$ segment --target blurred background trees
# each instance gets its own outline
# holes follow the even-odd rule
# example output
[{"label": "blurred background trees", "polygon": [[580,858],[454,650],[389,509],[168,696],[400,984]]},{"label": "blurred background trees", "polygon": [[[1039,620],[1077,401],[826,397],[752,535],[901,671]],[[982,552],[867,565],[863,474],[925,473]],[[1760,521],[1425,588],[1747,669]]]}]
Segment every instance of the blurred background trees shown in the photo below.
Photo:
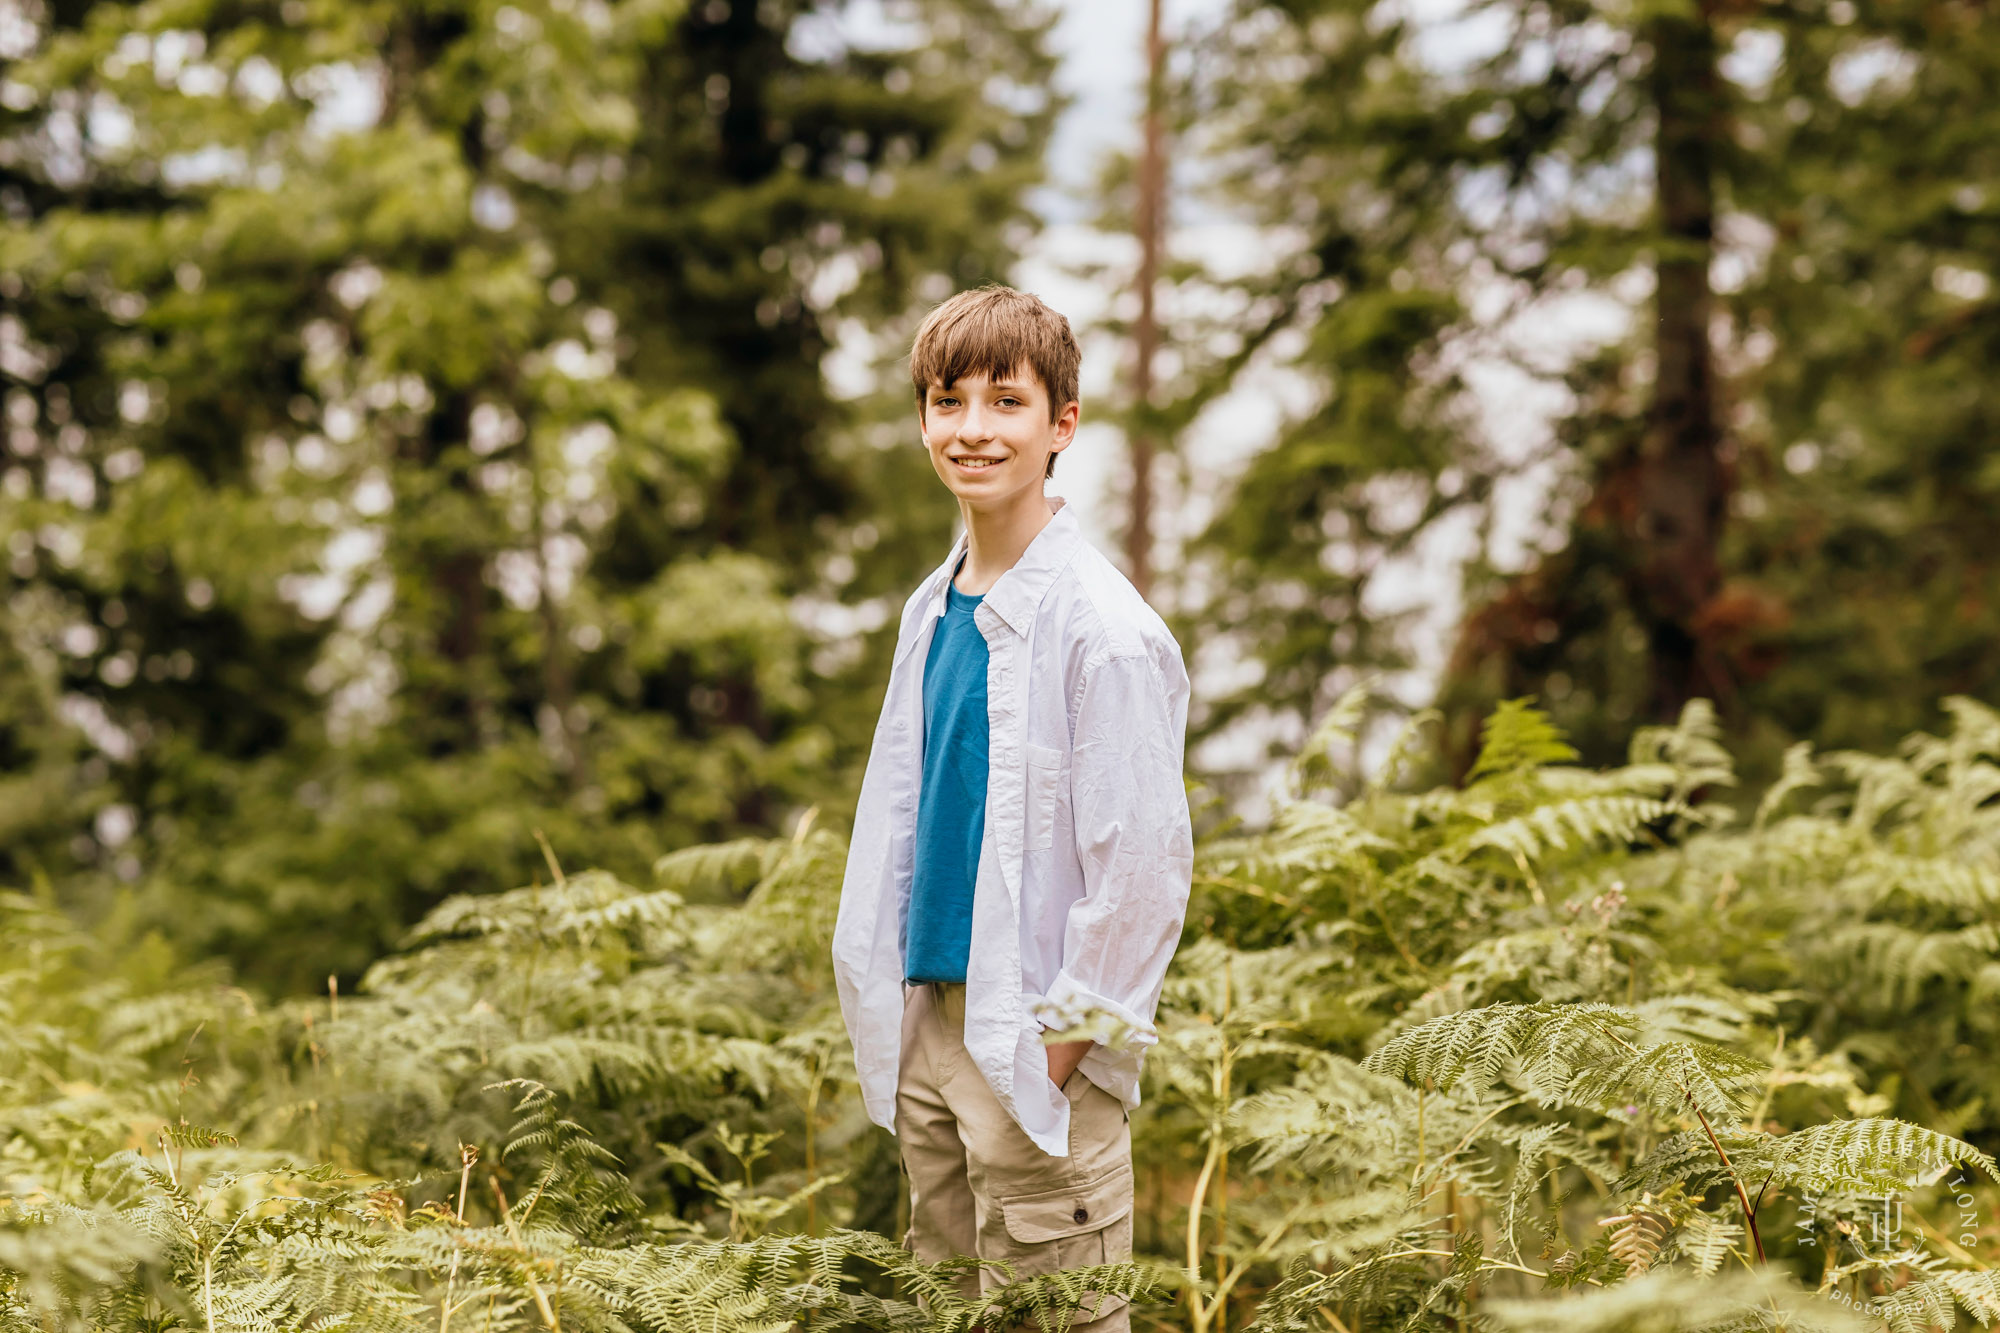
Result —
[{"label": "blurred background trees", "polygon": [[13,789],[0,876],[48,878],[100,910],[120,885],[131,912],[278,985],[354,970],[444,894],[523,880],[541,864],[536,827],[570,853],[636,877],[669,847],[761,828],[847,789],[869,731],[853,706],[879,675],[875,658],[818,659],[793,598],[901,593],[913,560],[948,538],[949,513],[910,503],[910,466],[857,436],[868,411],[836,400],[818,364],[842,320],[889,326],[958,285],[997,276],[1031,220],[1022,205],[1053,116],[1041,16],[1005,4],[910,7],[919,40],[886,51],[852,47],[827,15],[805,4],[288,4],[62,5],[44,10],[7,69],[5,299],[8,354],[6,709],[0,753]]},{"label": "blurred background trees", "polygon": [[[358,969],[440,899],[548,874],[543,849],[638,880],[661,853],[701,840],[782,833],[809,806],[844,824],[879,699],[894,608],[949,541],[955,515],[911,441],[897,357],[931,301],[1035,259],[1059,93],[1054,6],[981,0],[452,3],[59,4],[12,3],[0,39],[0,357],[7,421],[0,475],[0,875],[292,989]],[[2000,693],[1995,577],[1983,532],[2000,478],[1987,450],[1996,199],[1993,96],[2000,41],[1965,3],[1405,7],[1353,0],[1195,0],[1164,6],[1150,129],[1108,165],[1087,211],[1140,261],[1077,269],[1110,299],[1094,326],[1122,360],[1089,418],[1114,420],[1161,480],[1141,495],[1122,462],[1086,508],[1158,557],[1151,579],[1198,671],[1191,740],[1250,739],[1248,766],[1201,773],[1226,798],[1247,798],[1356,678],[1387,672],[1378,711],[1443,710],[1442,773],[1462,772],[1494,700],[1535,694],[1590,761],[1617,759],[1630,730],[1709,697],[1753,787],[1792,742],[1879,748],[1939,719],[1937,699]],[[1144,71],[1147,6],[1134,6],[1132,68]]]},{"label": "blurred background trees", "polygon": [[1242,0],[1205,34],[1182,93],[1188,120],[1215,159],[1214,195],[1266,227],[1272,249],[1247,279],[1197,273],[1195,289],[1229,293],[1239,314],[1218,343],[1194,336],[1181,400],[1198,411],[1225,382],[1275,361],[1308,383],[1310,403],[1253,459],[1192,549],[1214,574],[1183,620],[1189,635],[1226,634],[1262,667],[1208,706],[1207,733],[1249,712],[1276,714],[1295,737],[1356,672],[1410,667],[1408,559],[1425,550],[1466,555],[1466,610],[1441,673],[1419,680],[1447,710],[1454,769],[1471,760],[1476,720],[1495,699],[1537,693],[1592,759],[1613,759],[1627,723],[1669,719],[1687,697],[1714,698],[1752,773],[1769,775],[1785,742],[1877,745],[1935,717],[1943,693],[1995,691],[1995,585],[1975,532],[2000,480],[1985,456],[1993,403],[1977,365],[1994,322],[1987,265],[1993,216],[1992,75],[2000,44],[1976,5],[1649,3],[1624,9],[1509,2],[1435,14],[1348,0],[1271,4]]}]

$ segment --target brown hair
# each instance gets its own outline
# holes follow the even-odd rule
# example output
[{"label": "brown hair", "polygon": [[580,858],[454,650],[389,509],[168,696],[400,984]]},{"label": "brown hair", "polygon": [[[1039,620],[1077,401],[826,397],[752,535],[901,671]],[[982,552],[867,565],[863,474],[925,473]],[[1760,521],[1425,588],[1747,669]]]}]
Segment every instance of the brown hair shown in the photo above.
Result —
[{"label": "brown hair", "polygon": [[[952,296],[930,312],[916,334],[910,356],[910,368],[919,412],[923,412],[928,388],[935,383],[948,388],[966,374],[981,373],[996,379],[1025,364],[1049,391],[1052,423],[1068,403],[1078,398],[1080,349],[1066,318],[1033,295],[1003,285],[991,284]],[[1056,457],[1051,453],[1044,476],[1052,476]]]}]

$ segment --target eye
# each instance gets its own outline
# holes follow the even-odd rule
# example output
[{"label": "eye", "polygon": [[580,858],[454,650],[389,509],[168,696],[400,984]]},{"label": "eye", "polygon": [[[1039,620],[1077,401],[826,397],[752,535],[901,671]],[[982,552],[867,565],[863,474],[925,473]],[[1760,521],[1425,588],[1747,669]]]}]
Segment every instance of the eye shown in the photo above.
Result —
[{"label": "eye", "polygon": [[948,396],[941,396],[933,401],[933,407],[953,407],[958,405],[958,400],[954,397]]},{"label": "eye", "polygon": [[1020,405],[1020,400],[1016,397],[1012,395],[1005,395],[998,400],[1002,405],[1007,405],[1016,406]]}]

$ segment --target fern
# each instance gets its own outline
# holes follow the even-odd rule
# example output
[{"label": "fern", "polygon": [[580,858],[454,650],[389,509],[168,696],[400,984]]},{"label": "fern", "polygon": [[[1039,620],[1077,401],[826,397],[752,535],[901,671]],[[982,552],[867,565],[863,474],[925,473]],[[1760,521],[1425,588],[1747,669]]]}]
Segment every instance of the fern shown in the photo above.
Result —
[{"label": "fern", "polygon": [[1527,861],[1540,860],[1549,850],[1566,850],[1573,846],[1595,843],[1621,844],[1636,841],[1648,825],[1674,816],[1692,814],[1688,807],[1674,802],[1623,796],[1597,796],[1542,805],[1528,813],[1490,825],[1473,835],[1466,845],[1471,848],[1490,848]]},{"label": "fern", "polygon": [[1647,1271],[1658,1256],[1674,1226],[1672,1218],[1654,1203],[1650,1194],[1643,1194],[1625,1214],[1599,1219],[1599,1225],[1607,1228],[1607,1245],[1612,1257],[1625,1266],[1628,1277],[1636,1277]]},{"label": "fern", "polygon": [[1993,1313],[1988,1236],[1958,1232],[1864,1253],[1868,1210],[1907,1193],[1914,1217],[1943,1191],[1992,1193],[2000,1000],[2000,713],[1958,700],[1952,730],[1883,756],[1795,754],[1755,821],[1739,827],[1709,800],[1735,778],[1705,705],[1634,736],[1626,765],[1588,772],[1527,703],[1496,712],[1469,785],[1414,792],[1340,771],[1372,705],[1356,693],[1323,720],[1266,828],[1203,841],[1185,941],[1165,982],[1132,1130],[1140,1182],[1136,1260],[978,1287],[971,1260],[922,1265],[893,1242],[897,1146],[862,1118],[826,959],[846,848],[806,818],[791,837],[676,851],[645,885],[590,871],[442,904],[351,993],[262,1004],[209,968],[133,966],[32,898],[0,900],[0,1329],[325,1328],[364,1330],[969,1329],[1070,1321],[1091,1292],[1178,1303],[1170,1321],[1194,1328],[1515,1328],[1832,1328],[1858,1300],[1901,1328]]},{"label": "fern", "polygon": [[1481,748],[1468,776],[1473,783],[1488,777],[1517,774],[1530,769],[1570,762],[1579,756],[1542,711],[1533,707],[1527,698],[1502,701],[1484,723]]},{"label": "fern", "polygon": [[[1543,1002],[1528,1004],[1503,1003],[1443,1017],[1398,1034],[1367,1057],[1367,1068],[1447,1091],[1463,1077],[1488,1086],[1517,1075],[1527,1089],[1550,1100],[1566,1097],[1572,1085],[1584,1082],[1586,1095],[1621,1091],[1628,1081],[1644,1081],[1649,1089],[1660,1081],[1655,1064],[1676,1062],[1677,1052],[1655,1057],[1635,1049],[1627,1039],[1637,1034],[1640,1019],[1630,1011],[1600,1003]],[[1591,1072],[1610,1065],[1619,1075],[1608,1082]],[[1719,1078],[1722,1055],[1710,1054]]]},{"label": "fern", "polygon": [[1745,1232],[1740,1224],[1723,1220],[1707,1213],[1697,1211],[1681,1223],[1673,1238],[1672,1251],[1675,1257],[1684,1259],[1695,1272],[1705,1277],[1715,1275],[1726,1260],[1737,1254]]},{"label": "fern", "polygon": [[1749,1333],[1753,1330],[1785,1330],[1789,1333],[1864,1333],[1870,1326],[1838,1305],[1816,1298],[1779,1274],[1736,1272],[1704,1278],[1665,1268],[1636,1279],[1554,1301],[1501,1300],[1490,1303],[1485,1312],[1493,1328],[1514,1333]]}]

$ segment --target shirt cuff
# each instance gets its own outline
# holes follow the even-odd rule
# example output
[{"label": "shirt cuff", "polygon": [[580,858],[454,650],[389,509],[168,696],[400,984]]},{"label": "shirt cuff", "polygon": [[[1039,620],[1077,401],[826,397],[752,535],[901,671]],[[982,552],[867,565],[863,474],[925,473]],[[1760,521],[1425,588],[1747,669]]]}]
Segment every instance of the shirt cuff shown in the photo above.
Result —
[{"label": "shirt cuff", "polygon": [[[1030,1009],[1044,1029],[1083,1030],[1083,1035],[1108,1047],[1137,1052],[1157,1043],[1158,1035],[1153,1023],[1099,992],[1085,986],[1065,971],[1059,971],[1045,996],[1031,999]],[[1090,1010],[1099,1011],[1085,1017]]]}]

